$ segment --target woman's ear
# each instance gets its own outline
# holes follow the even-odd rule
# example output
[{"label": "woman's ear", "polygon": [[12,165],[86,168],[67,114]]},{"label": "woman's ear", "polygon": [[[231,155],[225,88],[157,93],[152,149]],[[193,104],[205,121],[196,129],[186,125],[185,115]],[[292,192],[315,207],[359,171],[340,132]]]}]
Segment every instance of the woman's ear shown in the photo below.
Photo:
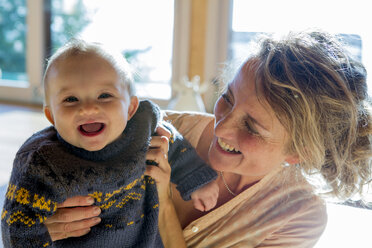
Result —
[{"label": "woman's ear", "polygon": [[43,111],[44,109],[44,113],[49,122],[53,125],[54,125],[54,121],[53,116],[51,112],[49,107],[48,106],[44,106]]},{"label": "woman's ear", "polygon": [[130,100],[130,104],[128,108],[128,120],[130,120],[136,112],[138,108],[139,104],[139,101],[137,96],[132,96]]},{"label": "woman's ear", "polygon": [[300,160],[298,155],[291,155],[289,156],[284,160],[291,165],[298,164],[300,163]]}]

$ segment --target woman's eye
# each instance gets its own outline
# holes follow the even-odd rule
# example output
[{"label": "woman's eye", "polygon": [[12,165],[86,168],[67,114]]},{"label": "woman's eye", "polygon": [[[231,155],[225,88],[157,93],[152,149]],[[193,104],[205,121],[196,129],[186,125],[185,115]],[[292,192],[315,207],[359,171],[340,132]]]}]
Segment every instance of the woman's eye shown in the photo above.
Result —
[{"label": "woman's eye", "polygon": [[251,134],[256,136],[260,136],[260,133],[248,122],[250,121],[245,121],[244,124],[249,133],[251,133]]},{"label": "woman's eye", "polygon": [[66,102],[70,103],[78,101],[78,99],[77,98],[73,96],[68,96],[70,97],[65,98],[64,102]]},{"label": "woman's eye", "polygon": [[228,94],[227,93],[223,93],[221,96],[225,101],[226,102],[231,105],[233,104]]},{"label": "woman's eye", "polygon": [[107,93],[104,93],[100,94],[98,98],[100,99],[104,99],[112,97],[112,95]]}]

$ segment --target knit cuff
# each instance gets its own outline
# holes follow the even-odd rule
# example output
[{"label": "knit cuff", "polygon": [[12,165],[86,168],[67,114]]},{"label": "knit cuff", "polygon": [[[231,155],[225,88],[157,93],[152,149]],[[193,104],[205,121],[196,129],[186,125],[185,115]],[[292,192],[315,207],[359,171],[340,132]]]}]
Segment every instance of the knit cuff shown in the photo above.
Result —
[{"label": "knit cuff", "polygon": [[180,193],[182,197],[185,201],[191,200],[191,193],[193,192],[217,178],[217,173],[212,168],[207,165],[198,168],[190,173],[179,182],[177,186],[177,189]]}]

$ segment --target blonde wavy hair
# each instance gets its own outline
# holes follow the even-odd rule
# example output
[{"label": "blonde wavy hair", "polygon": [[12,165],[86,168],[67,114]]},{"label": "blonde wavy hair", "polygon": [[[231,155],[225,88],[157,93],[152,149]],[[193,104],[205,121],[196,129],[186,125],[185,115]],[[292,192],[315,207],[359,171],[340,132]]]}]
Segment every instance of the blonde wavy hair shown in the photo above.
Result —
[{"label": "blonde wavy hair", "polygon": [[372,155],[371,140],[372,129],[371,110],[371,100],[368,96],[366,78],[366,71],[363,65],[352,58],[347,52],[344,45],[334,36],[321,31],[308,31],[304,32],[291,33],[282,39],[266,38],[260,41],[258,51],[249,60],[255,63],[256,73],[256,83],[263,92],[264,101],[268,102],[288,132],[290,137],[287,147],[288,154],[298,154],[300,161],[299,168],[309,176],[319,172],[328,187],[328,193],[341,199],[346,199],[361,191],[363,187],[371,182],[371,159]]}]

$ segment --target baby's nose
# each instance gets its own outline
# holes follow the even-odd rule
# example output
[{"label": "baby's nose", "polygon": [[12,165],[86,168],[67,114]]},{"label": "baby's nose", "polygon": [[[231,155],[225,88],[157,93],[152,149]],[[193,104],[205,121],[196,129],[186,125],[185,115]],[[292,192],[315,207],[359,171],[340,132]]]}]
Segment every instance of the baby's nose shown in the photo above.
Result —
[{"label": "baby's nose", "polygon": [[93,103],[85,103],[87,104],[83,104],[80,110],[80,114],[83,115],[93,115],[98,113],[99,111],[99,109],[97,105]]}]

